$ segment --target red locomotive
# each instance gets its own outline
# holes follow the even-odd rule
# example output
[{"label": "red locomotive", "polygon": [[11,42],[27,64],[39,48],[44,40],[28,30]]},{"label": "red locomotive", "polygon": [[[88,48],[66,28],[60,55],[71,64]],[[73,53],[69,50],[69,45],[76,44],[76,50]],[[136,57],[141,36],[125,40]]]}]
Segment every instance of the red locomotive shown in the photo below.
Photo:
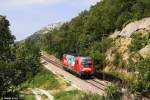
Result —
[{"label": "red locomotive", "polygon": [[61,60],[61,62],[64,66],[64,69],[69,70],[76,73],[78,76],[79,74],[79,77],[87,75],[85,76],[93,76],[95,71],[95,68],[93,63],[93,59],[90,57],[76,56],[77,55],[64,54]]}]

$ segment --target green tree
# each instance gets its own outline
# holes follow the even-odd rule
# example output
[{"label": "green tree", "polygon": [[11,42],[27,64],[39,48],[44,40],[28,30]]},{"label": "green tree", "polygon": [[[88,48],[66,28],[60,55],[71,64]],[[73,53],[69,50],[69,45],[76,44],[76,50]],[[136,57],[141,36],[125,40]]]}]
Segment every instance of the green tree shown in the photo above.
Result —
[{"label": "green tree", "polygon": [[10,33],[9,26],[10,25],[8,19],[7,21],[6,17],[2,16],[0,16],[0,61],[8,61],[12,59],[13,57],[12,58],[12,53],[11,49],[14,42],[15,37]]},{"label": "green tree", "polygon": [[[15,38],[11,33],[9,29],[9,24],[10,26],[8,19],[7,21],[6,17],[2,16],[0,16],[0,77],[1,81],[0,86],[0,91],[5,91],[6,90],[8,89],[11,83],[12,82],[10,82],[12,78],[10,80],[10,76],[11,78],[14,72],[13,71],[9,71],[8,67],[7,69],[8,65],[7,65],[12,59],[13,61],[15,57],[14,56],[14,52],[11,51],[13,51],[12,48],[14,41]],[[0,94],[0,96],[4,93],[2,92]]]}]

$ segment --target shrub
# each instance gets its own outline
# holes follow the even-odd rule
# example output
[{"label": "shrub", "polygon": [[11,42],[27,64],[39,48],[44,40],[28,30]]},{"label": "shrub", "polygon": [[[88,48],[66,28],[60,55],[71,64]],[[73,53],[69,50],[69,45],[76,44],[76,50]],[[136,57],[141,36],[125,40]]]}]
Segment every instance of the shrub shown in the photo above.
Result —
[{"label": "shrub", "polygon": [[132,93],[136,93],[134,94],[139,93],[141,93],[145,91],[148,91],[150,88],[150,69],[149,71],[150,67],[149,64],[150,66],[150,58],[144,58],[146,59],[141,59],[141,60],[134,64],[134,70],[132,71],[137,72],[135,75],[134,80],[130,82],[129,87],[129,91]]},{"label": "shrub", "polygon": [[121,100],[122,98],[122,94],[121,89],[117,84],[113,84],[109,86],[106,90],[107,97],[106,95],[105,100]]},{"label": "shrub", "polygon": [[130,45],[129,46],[129,50],[132,52],[136,52],[143,48],[150,43],[150,33],[146,34],[148,35],[142,36],[140,36],[142,35],[138,33],[134,33],[131,37],[133,38]]}]

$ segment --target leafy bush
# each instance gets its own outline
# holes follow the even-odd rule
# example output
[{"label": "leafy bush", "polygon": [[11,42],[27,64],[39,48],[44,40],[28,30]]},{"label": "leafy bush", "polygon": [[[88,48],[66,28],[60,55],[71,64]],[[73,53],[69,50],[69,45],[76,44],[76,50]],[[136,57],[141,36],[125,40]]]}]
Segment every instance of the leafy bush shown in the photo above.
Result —
[{"label": "leafy bush", "polygon": [[143,59],[135,63],[134,64],[134,68],[133,72],[137,72],[135,74],[134,80],[130,82],[129,89],[132,93],[141,93],[145,91],[148,91],[150,88],[150,69],[149,71],[150,67],[149,64],[150,66],[150,58],[143,58]]},{"label": "leafy bush", "polygon": [[85,94],[80,95],[80,99],[78,100],[104,100],[104,96],[103,96],[96,94],[89,94],[83,93]]},{"label": "leafy bush", "polygon": [[122,100],[122,94],[121,89],[117,84],[113,84],[111,85],[106,89],[106,93],[107,95],[104,100]]},{"label": "leafy bush", "polygon": [[150,43],[150,33],[146,34],[148,35],[143,36],[142,37],[140,33],[134,33],[132,36],[133,39],[132,40],[130,45],[129,46],[129,50],[132,52],[136,52],[143,48]]},{"label": "leafy bush", "polygon": [[91,56],[92,58],[93,56],[94,62],[94,63],[96,67],[97,70],[101,70],[105,68],[106,64],[106,54],[105,53],[107,50],[108,49],[112,46],[113,42],[114,41],[110,38],[105,38],[107,37],[104,38],[100,41],[96,41],[93,43],[91,45],[87,53],[87,55]]},{"label": "leafy bush", "polygon": [[150,85],[149,83],[145,83],[144,80],[136,80],[138,81],[131,82],[129,86],[129,90],[130,92],[135,94],[139,94],[145,91],[146,90],[148,89],[146,88],[150,88],[148,85]]},{"label": "leafy bush", "polygon": [[122,29],[122,25],[126,24],[124,23],[128,21],[132,18],[132,17],[130,12],[126,11],[124,12],[122,12],[120,16],[118,18],[116,23],[116,27],[120,30]]},{"label": "leafy bush", "polygon": [[119,66],[121,62],[122,57],[121,56],[120,54],[116,49],[115,53],[114,64],[115,66]]}]

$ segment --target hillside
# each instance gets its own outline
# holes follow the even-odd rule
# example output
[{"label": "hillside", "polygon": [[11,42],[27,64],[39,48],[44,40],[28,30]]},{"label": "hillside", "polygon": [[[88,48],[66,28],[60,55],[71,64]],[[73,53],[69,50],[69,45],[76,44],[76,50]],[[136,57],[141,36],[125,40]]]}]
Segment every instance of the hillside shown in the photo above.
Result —
[{"label": "hillside", "polygon": [[42,35],[42,39],[38,39],[34,38],[35,42],[37,39],[40,44],[40,49],[46,51],[54,55],[59,58],[61,57],[63,53],[75,52],[81,55],[87,55],[93,57],[97,71],[101,72],[102,71],[112,74],[128,81],[128,86],[127,90],[131,93],[144,95],[142,93],[149,92],[150,88],[149,80],[150,74],[149,68],[150,62],[149,54],[150,32],[150,4],[150,0],[102,0],[102,1],[91,7],[89,11],[85,11],[81,12],[78,16],[74,18],[69,22],[64,23],[59,29],[55,29],[52,31],[48,31],[48,33]]},{"label": "hillside", "polygon": [[[140,63],[141,60],[145,60],[150,58],[150,38],[150,23],[148,23],[149,19],[148,17],[147,20],[143,19],[139,21],[134,22],[129,24],[119,32],[116,35],[116,32],[112,34],[109,38],[112,38],[113,40],[113,44],[106,52],[106,57],[107,63],[105,68],[104,71],[114,74],[119,74],[121,78],[123,78],[129,80],[130,80],[132,76],[132,78],[135,78],[134,74],[132,72],[134,69],[134,73],[135,71],[137,66],[133,64]],[[137,26],[140,26],[142,21],[143,20],[147,23],[142,23],[144,27],[138,27],[137,29]],[[148,70],[149,68],[149,64],[147,61],[145,72],[147,68]],[[130,34],[124,34],[123,31],[125,30],[129,31],[125,33],[129,33],[130,31]],[[135,25],[131,27],[128,26],[132,24],[132,25]],[[143,65],[143,69],[144,71],[144,67]]]},{"label": "hillside", "polygon": [[[80,54],[85,55],[90,54],[91,56],[95,56],[95,53],[100,51],[101,49],[99,45],[102,39],[103,35],[106,36],[110,35],[112,33],[116,30],[122,30],[122,27],[131,22],[146,17],[150,15],[149,10],[150,10],[148,5],[150,4],[149,0],[130,0],[127,2],[124,0],[113,0],[115,1],[109,0],[102,0],[104,1],[98,3],[94,6],[92,6],[90,10],[81,12],[78,16],[72,19],[73,20],[62,25],[59,30],[54,30],[53,32],[49,32],[53,34],[45,34],[45,50],[50,51],[56,53],[57,56],[59,56],[63,53],[72,51],[76,51]],[[56,46],[58,46],[54,49],[49,48]],[[98,58],[98,59],[94,57],[96,61],[101,59]],[[90,51],[89,48],[94,48]],[[96,62],[96,64],[101,64],[97,62]],[[100,53],[99,56],[101,55]]]}]

